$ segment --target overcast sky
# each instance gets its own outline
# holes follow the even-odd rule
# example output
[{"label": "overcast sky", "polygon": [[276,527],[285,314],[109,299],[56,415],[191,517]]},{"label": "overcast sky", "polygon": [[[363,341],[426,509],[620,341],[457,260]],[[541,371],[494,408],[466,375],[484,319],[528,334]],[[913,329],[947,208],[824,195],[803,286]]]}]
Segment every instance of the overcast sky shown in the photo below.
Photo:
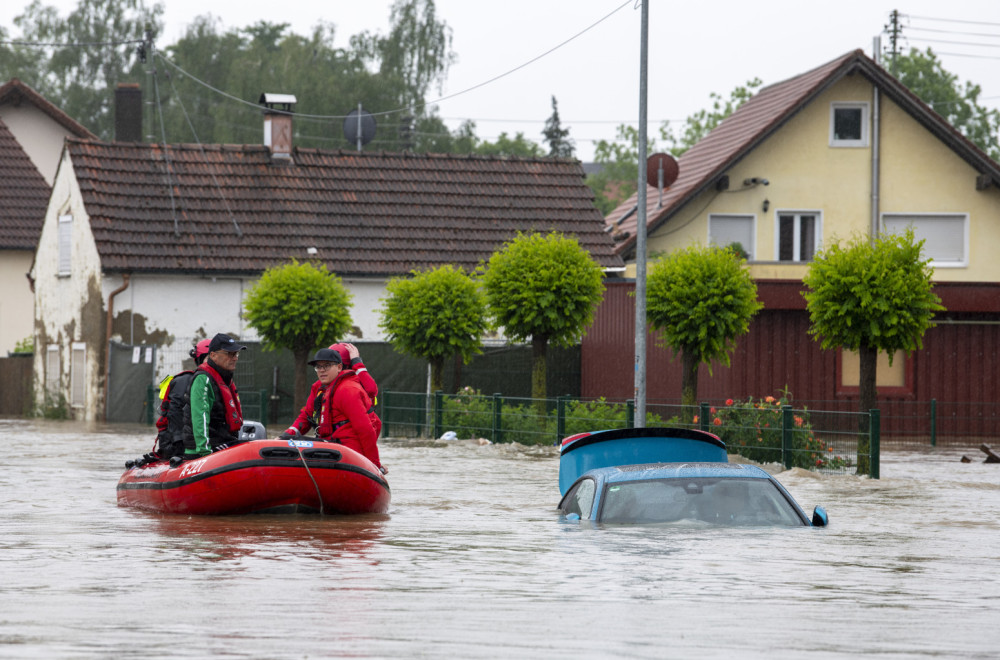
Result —
[{"label": "overcast sky", "polygon": [[[757,76],[767,85],[792,77],[858,48],[872,55],[874,37],[882,34],[892,9],[902,13],[905,47],[934,48],[949,71],[982,87],[982,103],[1000,108],[1000,0],[912,0],[904,4],[882,0],[764,0],[756,2],[650,0],[648,114],[651,137],[663,120],[678,121],[709,105],[712,91],[727,98],[732,89]],[[551,96],[556,96],[563,125],[570,128],[580,159],[591,160],[594,140],[613,138],[618,123],[638,123],[641,10],[635,0],[506,0],[500,3],[477,0],[435,0],[439,17],[453,29],[453,49],[458,58],[440,95],[434,90],[433,99],[451,96],[437,103],[439,113],[453,129],[467,118],[476,121],[478,137],[492,140],[505,130],[542,143],[541,129],[551,113]],[[362,31],[387,32],[391,0],[287,0],[271,3],[236,0],[165,0],[165,33],[157,39],[160,48],[176,41],[195,16],[210,13],[220,20],[220,29],[242,27],[261,21],[290,23],[293,32],[307,35],[319,20],[336,25],[335,45],[346,48],[350,36]],[[0,4],[0,24],[12,35],[19,34],[12,22],[28,2],[7,0]],[[66,16],[77,4],[76,0],[41,0]],[[265,90],[304,97],[308,90]]]}]

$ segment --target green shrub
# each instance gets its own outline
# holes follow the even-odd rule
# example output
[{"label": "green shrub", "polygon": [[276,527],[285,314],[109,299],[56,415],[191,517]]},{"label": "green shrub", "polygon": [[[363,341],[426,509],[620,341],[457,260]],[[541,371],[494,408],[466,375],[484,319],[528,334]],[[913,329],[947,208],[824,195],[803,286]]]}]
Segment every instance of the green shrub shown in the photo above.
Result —
[{"label": "green shrub", "polygon": [[[482,396],[478,391],[466,386],[456,395],[443,397],[442,420],[443,430],[453,431],[463,438],[483,437],[493,441],[493,400],[491,396]],[[540,416],[533,404],[501,404],[501,436],[499,440],[503,442],[515,442],[527,445],[551,444],[557,440],[557,411],[553,409]],[[607,402],[603,397],[595,400],[569,400],[565,405],[565,427],[564,432],[566,436],[588,431],[625,428],[628,420],[628,406],[623,403]],[[646,426],[664,426],[664,420],[656,414],[646,413]],[[677,423],[675,418],[668,423]]]},{"label": "green shrub", "polygon": [[14,348],[13,353],[33,353],[34,349],[33,336],[29,336],[16,343]]},{"label": "green shrub", "polygon": [[525,445],[552,445],[555,438],[556,416],[554,411],[550,414],[539,414],[537,408],[529,404],[502,405],[502,434],[501,441],[507,443],[519,443]]},{"label": "green shrub", "polygon": [[[728,451],[761,463],[782,462],[782,406],[789,405],[790,397],[786,391],[779,399],[769,396],[756,401],[751,397],[744,401],[727,400],[724,409],[710,409],[712,430],[725,442]],[[792,451],[792,466],[810,469],[840,468],[848,464],[844,457],[835,455],[833,447],[817,436],[812,427],[807,409],[793,410]]]},{"label": "green shrub", "polygon": [[46,392],[43,403],[35,408],[34,416],[49,419],[65,420],[70,418],[68,402],[62,393],[55,395]]},{"label": "green shrub", "polygon": [[[565,409],[565,432],[567,436],[589,431],[626,428],[628,421],[628,404],[607,402],[604,397],[587,401],[572,400],[567,403]],[[658,415],[647,412],[646,417],[646,427],[665,425],[663,419]]]},{"label": "green shrub", "polygon": [[454,431],[460,438],[483,437],[490,439],[493,422],[493,406],[492,397],[482,395],[471,387],[463,387],[457,395],[443,397],[442,410],[442,423],[444,431]]}]

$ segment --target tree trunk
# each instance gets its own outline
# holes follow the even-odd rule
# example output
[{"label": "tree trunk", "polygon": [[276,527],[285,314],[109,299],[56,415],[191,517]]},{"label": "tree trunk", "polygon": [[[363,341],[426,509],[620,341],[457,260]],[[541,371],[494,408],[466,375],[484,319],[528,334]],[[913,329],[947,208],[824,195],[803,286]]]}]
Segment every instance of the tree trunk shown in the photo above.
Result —
[{"label": "tree trunk", "polygon": [[532,339],[532,396],[535,400],[534,405],[543,415],[545,411],[545,401],[547,392],[546,375],[546,366],[547,336],[542,336],[534,335]]},{"label": "tree trunk", "polygon": [[694,408],[685,411],[684,417],[688,419],[693,419],[693,416],[697,414],[697,399],[699,362],[693,353],[686,350],[682,350],[682,406]]},{"label": "tree trunk", "polygon": [[439,391],[443,391],[443,373],[444,359],[441,357],[430,359],[431,371],[431,392],[432,394]]},{"label": "tree trunk", "polygon": [[870,446],[869,442],[870,422],[866,414],[877,406],[876,378],[878,350],[870,346],[860,346],[859,351],[859,407],[862,414],[859,425],[858,458],[857,474],[868,474],[870,470],[869,456]]},{"label": "tree trunk", "polygon": [[315,372],[307,363],[309,358],[309,348],[293,350],[295,368],[294,389],[294,404],[293,409],[296,416],[301,409],[305,404],[308,397],[311,384],[316,377]]}]

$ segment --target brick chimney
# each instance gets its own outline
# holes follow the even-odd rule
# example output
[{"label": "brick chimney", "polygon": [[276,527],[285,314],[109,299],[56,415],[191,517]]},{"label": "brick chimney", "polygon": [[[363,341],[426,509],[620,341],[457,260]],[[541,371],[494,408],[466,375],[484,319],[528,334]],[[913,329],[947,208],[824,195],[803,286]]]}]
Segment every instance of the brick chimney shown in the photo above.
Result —
[{"label": "brick chimney", "polygon": [[122,142],[143,142],[142,131],[142,95],[140,85],[136,83],[118,83],[115,94],[114,140]]},{"label": "brick chimney", "polygon": [[259,103],[264,106],[264,143],[271,151],[272,159],[279,160],[290,160],[292,156],[292,116],[293,108],[297,101],[294,95],[265,93],[260,96]]}]

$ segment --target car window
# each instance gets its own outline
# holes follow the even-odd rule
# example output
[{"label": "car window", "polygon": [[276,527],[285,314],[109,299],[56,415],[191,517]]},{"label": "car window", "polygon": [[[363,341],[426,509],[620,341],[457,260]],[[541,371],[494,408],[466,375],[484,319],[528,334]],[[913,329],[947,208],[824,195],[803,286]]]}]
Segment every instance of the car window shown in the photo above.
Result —
[{"label": "car window", "polygon": [[591,479],[583,479],[574,486],[565,496],[561,505],[561,509],[564,514],[576,513],[583,519],[587,519],[590,515],[596,490],[595,482]]},{"label": "car window", "polygon": [[719,525],[800,525],[805,524],[794,507],[771,481],[764,479],[710,478],[685,479],[672,478],[668,479],[613,483],[606,485],[599,518],[601,522],[625,524],[647,524],[691,521]]}]

